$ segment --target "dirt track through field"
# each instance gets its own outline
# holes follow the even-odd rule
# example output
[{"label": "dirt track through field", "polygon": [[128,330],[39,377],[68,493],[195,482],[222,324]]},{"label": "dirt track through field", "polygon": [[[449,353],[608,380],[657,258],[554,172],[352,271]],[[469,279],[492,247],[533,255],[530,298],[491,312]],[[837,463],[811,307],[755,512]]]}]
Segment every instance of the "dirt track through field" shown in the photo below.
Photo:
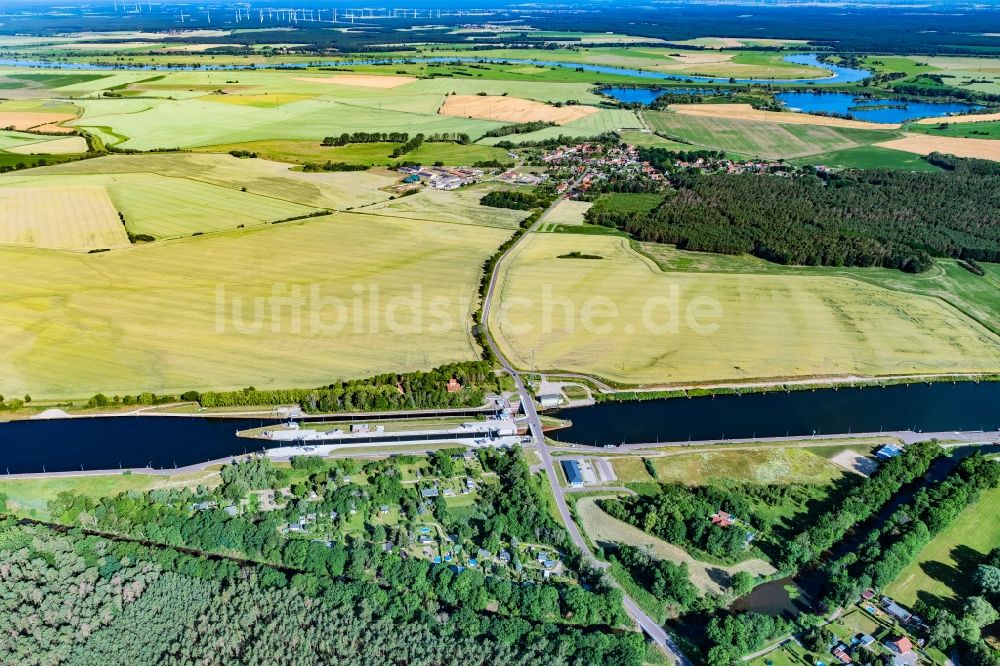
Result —
[{"label": "dirt track through field", "polygon": [[452,95],[447,97],[439,111],[442,115],[517,123],[539,121],[563,124],[586,117],[598,112],[596,107],[573,105],[558,107],[535,101],[512,97],[471,95]]}]

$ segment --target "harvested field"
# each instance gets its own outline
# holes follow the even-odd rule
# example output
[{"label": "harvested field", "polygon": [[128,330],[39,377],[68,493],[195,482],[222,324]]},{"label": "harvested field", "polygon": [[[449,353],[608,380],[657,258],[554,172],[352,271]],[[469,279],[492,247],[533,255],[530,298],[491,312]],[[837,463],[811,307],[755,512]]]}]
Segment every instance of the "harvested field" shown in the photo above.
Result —
[{"label": "harvested field", "polygon": [[7,152],[18,154],[32,155],[45,154],[66,154],[83,153],[87,151],[87,145],[86,140],[82,137],[74,136],[64,138],[38,142],[25,145],[15,146],[7,148]]},{"label": "harvested field", "polygon": [[392,75],[339,74],[334,76],[324,77],[296,77],[295,80],[310,83],[383,89],[395,88],[416,81],[415,77]]},{"label": "harvested field", "polygon": [[876,145],[886,148],[924,155],[934,152],[952,154],[958,157],[974,158],[990,160],[1000,160],[1000,141],[989,139],[979,139],[935,136],[914,134],[899,139],[883,142]]},{"label": "harvested field", "polygon": [[116,210],[104,188],[96,186],[62,186],[57,188],[39,187],[12,187],[0,188],[0,244],[54,249],[87,251],[91,249],[128,247],[130,244]]},{"label": "harvested field", "polygon": [[1000,120],[1000,113],[990,113],[986,114],[974,114],[925,118],[920,119],[915,122],[924,125],[947,123],[948,124],[973,123]]},{"label": "harvested field", "polygon": [[16,130],[25,130],[34,129],[54,133],[71,133],[72,128],[64,127],[57,124],[77,118],[74,114],[21,111],[0,111],[0,127],[12,127]]},{"label": "harvested field", "polygon": [[514,97],[467,95],[451,95],[446,98],[439,111],[441,115],[516,123],[539,121],[556,123],[562,125],[598,113],[598,109],[594,107],[575,105],[557,107],[539,102]]},{"label": "harvested field", "polygon": [[[817,275],[663,272],[649,259],[634,252],[626,239],[609,236],[566,234],[534,234],[518,247],[502,268],[499,292],[489,322],[498,344],[517,367],[593,374],[626,384],[681,384],[712,381],[754,381],[777,378],[965,372],[992,372],[1000,370],[1000,340],[985,328],[943,300],[877,287],[854,279]],[[604,257],[599,261],[558,261],[553,258],[575,251]],[[713,312],[709,318],[692,315],[696,312]]]},{"label": "harvested field", "polygon": [[754,109],[750,104],[671,104],[668,109],[677,113],[688,115],[740,119],[789,124],[798,124],[861,129],[899,129],[899,124],[885,124],[792,112],[779,112]]},{"label": "harvested field", "polygon": [[723,594],[725,582],[735,573],[745,571],[755,575],[770,575],[776,571],[773,566],[760,559],[752,559],[733,566],[715,565],[696,560],[681,548],[649,534],[629,524],[612,517],[598,507],[595,501],[601,497],[584,497],[577,502],[576,507],[583,531],[596,546],[603,542],[622,543],[647,550],[657,557],[677,564],[686,563],[692,583],[703,593]]},{"label": "harvested field", "polygon": [[[483,262],[511,232],[506,230],[338,212],[328,217],[173,241],[138,245],[123,251],[94,254],[60,253],[22,248],[0,248],[0,280],[6,287],[0,307],[0,337],[6,344],[0,360],[0,394],[79,399],[101,391],[111,396],[147,391],[175,394],[188,390],[319,386],[334,380],[434,367],[449,362],[480,357],[468,327]],[[296,294],[308,302],[297,312],[287,305],[273,310],[268,299]],[[393,308],[393,299],[410,299]]]}]

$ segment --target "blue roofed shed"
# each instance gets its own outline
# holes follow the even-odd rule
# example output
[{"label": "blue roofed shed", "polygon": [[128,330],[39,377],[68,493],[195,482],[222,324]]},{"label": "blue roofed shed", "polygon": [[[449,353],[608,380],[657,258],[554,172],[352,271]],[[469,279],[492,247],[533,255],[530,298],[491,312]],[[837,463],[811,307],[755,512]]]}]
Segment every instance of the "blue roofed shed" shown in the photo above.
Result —
[{"label": "blue roofed shed", "polygon": [[583,485],[583,479],[578,462],[574,460],[565,460],[560,462],[568,482],[572,486],[578,487]]}]

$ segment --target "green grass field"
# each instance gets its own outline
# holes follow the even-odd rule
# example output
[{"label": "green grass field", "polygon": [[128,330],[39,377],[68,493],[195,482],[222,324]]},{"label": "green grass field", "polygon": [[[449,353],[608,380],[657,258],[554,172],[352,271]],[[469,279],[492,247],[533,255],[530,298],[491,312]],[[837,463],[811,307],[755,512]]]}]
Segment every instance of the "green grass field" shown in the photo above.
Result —
[{"label": "green grass field", "polygon": [[931,543],[924,547],[913,561],[885,591],[894,598],[909,607],[920,598],[933,605],[951,608],[974,593],[971,584],[971,575],[975,567],[990,550],[1000,546],[1000,521],[996,520],[996,508],[1000,499],[1000,489],[994,489],[984,493],[977,503],[963,511],[950,527],[936,537]]},{"label": "green grass field", "polygon": [[736,156],[759,157],[771,159],[803,157],[864,146],[899,137],[898,131],[848,128],[817,125],[789,124],[750,120],[689,115],[663,111],[644,111],[643,115],[653,130],[666,137],[680,139],[698,147],[722,151]]},{"label": "green grass field", "polygon": [[721,451],[652,458],[659,481],[683,483],[691,485],[703,485],[723,479],[743,481],[764,484],[799,483],[826,485],[843,475],[843,469],[804,448],[762,448],[764,449]]},{"label": "green grass field", "polygon": [[[653,262],[635,253],[625,239],[606,236],[567,234],[537,234],[521,245],[503,270],[499,306],[491,311],[490,325],[504,353],[519,367],[544,369],[590,373],[625,384],[684,384],[711,381],[740,381],[853,374],[879,375],[997,371],[1000,367],[1000,341],[986,328],[939,300],[876,287],[866,282],[819,274],[795,275],[662,272]],[[605,257],[598,261],[553,261],[557,257],[573,250]]]},{"label": "green grass field", "polygon": [[938,136],[984,139],[1000,139],[1000,121],[984,121],[982,122],[947,123],[941,125],[932,125],[913,123],[907,126],[907,131]]},{"label": "green grass field", "polygon": [[841,150],[837,150],[789,160],[790,164],[813,165],[822,165],[835,168],[874,169],[896,169],[918,171],[937,171],[938,168],[929,163],[920,156],[912,153],[869,145],[865,145]]},{"label": "green grass field", "polygon": [[[145,245],[99,254],[76,254],[27,249],[0,249],[0,278],[6,286],[0,309],[0,336],[8,342],[0,364],[1,394],[80,399],[101,391],[109,395],[140,392],[177,393],[190,389],[313,386],[344,378],[433,367],[446,362],[479,357],[468,327],[482,263],[509,234],[509,230],[342,212],[328,217]],[[290,302],[275,309],[273,298],[296,297],[306,302],[295,310]]]}]

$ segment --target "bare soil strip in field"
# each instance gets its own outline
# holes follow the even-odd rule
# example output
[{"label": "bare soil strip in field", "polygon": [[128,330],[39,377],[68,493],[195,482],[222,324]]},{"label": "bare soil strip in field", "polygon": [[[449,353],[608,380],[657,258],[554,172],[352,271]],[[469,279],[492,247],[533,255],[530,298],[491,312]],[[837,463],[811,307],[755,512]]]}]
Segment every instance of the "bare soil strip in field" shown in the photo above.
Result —
[{"label": "bare soil strip in field", "polygon": [[789,124],[801,124],[863,129],[898,129],[900,124],[889,124],[875,123],[824,116],[812,115],[803,113],[766,111],[755,109],[750,104],[678,104],[669,106],[669,110],[686,115],[717,117],[751,120]]},{"label": "bare soil strip in field", "polygon": [[385,89],[395,88],[413,82],[417,78],[406,76],[347,74],[341,74],[336,76],[324,77],[296,77],[295,80],[310,83]]},{"label": "bare soil strip in field", "polygon": [[59,123],[77,118],[74,114],[38,112],[4,111],[0,111],[0,127],[11,127],[15,130],[43,129],[47,132],[58,133],[71,133],[72,128],[58,126]]},{"label": "bare soil strip in field", "polygon": [[757,575],[770,575],[776,571],[774,567],[760,559],[752,559],[733,566],[716,565],[696,560],[683,549],[644,532],[636,527],[614,518],[606,513],[595,504],[600,497],[584,497],[577,502],[576,509],[583,529],[593,543],[608,542],[621,543],[648,550],[657,557],[679,564],[683,563],[687,564],[692,583],[703,593],[722,594],[731,576],[740,571],[744,571]]},{"label": "bare soil strip in field", "polygon": [[902,138],[876,144],[878,146],[923,155],[933,152],[952,154],[958,157],[994,160],[1000,160],[1000,141],[988,139],[977,139],[916,134]]},{"label": "bare soil strip in field", "polygon": [[442,115],[517,123],[539,121],[556,123],[560,125],[589,116],[598,112],[596,107],[573,105],[558,107],[535,101],[512,97],[481,95],[452,95],[447,97],[439,111]]},{"label": "bare soil strip in field", "polygon": [[993,121],[1000,120],[1000,113],[989,113],[987,114],[976,114],[923,118],[916,121],[917,124],[926,125],[930,125],[944,123],[950,124],[971,123]]}]

